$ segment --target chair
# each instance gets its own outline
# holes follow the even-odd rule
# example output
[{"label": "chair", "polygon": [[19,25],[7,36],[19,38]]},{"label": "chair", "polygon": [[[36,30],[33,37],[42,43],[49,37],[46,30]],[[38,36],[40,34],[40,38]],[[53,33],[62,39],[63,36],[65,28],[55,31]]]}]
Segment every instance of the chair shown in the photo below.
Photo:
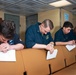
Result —
[{"label": "chair", "polygon": [[49,60],[49,64],[51,65],[51,73],[53,73],[65,67],[64,57],[63,52],[61,46],[55,46],[54,48],[58,50],[58,52],[56,58]]},{"label": "chair", "polygon": [[33,49],[25,49],[21,51],[22,53],[22,55],[24,63],[25,70],[27,73],[27,75],[48,75],[49,73],[49,65],[47,60],[46,62],[46,51],[45,50]]},{"label": "chair", "polygon": [[66,58],[66,66],[68,66],[74,63],[75,63],[75,55],[74,50],[70,51],[69,52],[65,46],[61,46],[62,50],[64,54],[65,60]]},{"label": "chair", "polygon": [[75,63],[76,61],[76,48],[73,49],[75,56]]},{"label": "chair", "polygon": [[0,61],[0,75],[23,75],[24,69],[23,63],[22,56],[20,51],[16,51],[16,61],[14,62],[8,61],[10,62],[5,61],[7,62],[3,61],[5,62]]}]

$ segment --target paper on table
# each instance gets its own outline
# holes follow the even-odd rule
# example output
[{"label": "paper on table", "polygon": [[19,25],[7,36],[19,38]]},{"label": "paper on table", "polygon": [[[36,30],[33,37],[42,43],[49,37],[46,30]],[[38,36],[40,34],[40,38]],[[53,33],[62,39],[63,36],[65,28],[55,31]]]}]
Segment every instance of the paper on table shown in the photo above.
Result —
[{"label": "paper on table", "polygon": [[10,50],[5,53],[1,52],[0,53],[0,61],[16,61],[16,59],[15,50]]},{"label": "paper on table", "polygon": [[51,55],[50,51],[47,52],[47,56],[46,59],[48,60],[49,59],[56,58],[56,57],[58,50],[56,48],[52,54]]},{"label": "paper on table", "polygon": [[73,50],[76,46],[76,45],[66,45],[66,47],[69,51]]}]

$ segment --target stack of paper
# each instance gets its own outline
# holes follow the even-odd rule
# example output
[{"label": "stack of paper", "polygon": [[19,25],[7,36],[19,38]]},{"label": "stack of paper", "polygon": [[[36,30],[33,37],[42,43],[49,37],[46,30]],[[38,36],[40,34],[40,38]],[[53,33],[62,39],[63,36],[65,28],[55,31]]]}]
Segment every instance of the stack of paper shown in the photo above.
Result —
[{"label": "stack of paper", "polygon": [[0,53],[0,61],[16,61],[16,59],[15,50],[10,50],[5,53],[1,52]]},{"label": "stack of paper", "polygon": [[56,57],[58,50],[56,48],[52,54],[51,54],[49,50],[47,53],[47,58],[46,56],[47,61],[49,59],[57,58]]},{"label": "stack of paper", "polygon": [[68,50],[69,51],[73,50],[76,46],[76,45],[66,45],[66,47]]}]

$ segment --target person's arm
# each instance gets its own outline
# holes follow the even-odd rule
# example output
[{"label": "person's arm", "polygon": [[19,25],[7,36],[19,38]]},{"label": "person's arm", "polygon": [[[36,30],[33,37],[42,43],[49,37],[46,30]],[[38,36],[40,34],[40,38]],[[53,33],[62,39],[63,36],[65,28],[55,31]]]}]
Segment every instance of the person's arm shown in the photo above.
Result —
[{"label": "person's arm", "polygon": [[10,45],[9,48],[9,50],[13,49],[16,50],[20,50],[24,48],[24,45],[20,43],[15,45]]},{"label": "person's arm", "polygon": [[67,42],[55,42],[55,45],[67,45]]},{"label": "person's arm", "polygon": [[23,44],[19,44],[11,45],[7,43],[2,43],[0,46],[1,51],[0,49],[0,51],[5,52],[7,52],[9,50],[20,50],[24,48],[24,45]]},{"label": "person's arm", "polygon": [[27,48],[31,48],[36,44],[35,40],[35,36],[34,32],[32,28],[28,28],[26,31],[25,36],[25,47]]},{"label": "person's arm", "polygon": [[31,48],[37,48],[42,49],[46,49],[46,46],[48,45],[40,44],[36,44]]},{"label": "person's arm", "polygon": [[14,43],[12,44],[8,43],[10,44],[10,49],[20,50],[24,48],[24,44],[22,40],[20,39],[19,35],[15,34],[13,40]]},{"label": "person's arm", "polygon": [[53,54],[54,49],[52,44],[49,43],[48,45],[40,44],[35,44],[32,48],[44,49],[49,50],[51,54],[52,52]]},{"label": "person's arm", "polygon": [[55,42],[56,45],[71,45],[75,44],[75,41],[73,40],[66,42]]}]

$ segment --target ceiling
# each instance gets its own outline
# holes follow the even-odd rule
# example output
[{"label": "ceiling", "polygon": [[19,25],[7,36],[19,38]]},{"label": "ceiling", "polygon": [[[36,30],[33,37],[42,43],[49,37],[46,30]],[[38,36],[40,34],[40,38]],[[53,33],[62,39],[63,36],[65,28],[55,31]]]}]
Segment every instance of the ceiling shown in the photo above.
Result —
[{"label": "ceiling", "polygon": [[[55,9],[55,7],[49,5],[49,3],[54,2],[59,0],[0,0],[0,10],[2,10],[2,11],[16,14],[28,16],[29,15],[35,14],[42,11],[47,11],[48,10]],[[65,9],[73,13],[74,14],[76,14],[76,0],[67,0],[69,1],[73,4],[72,5],[64,7],[62,8]]]}]

